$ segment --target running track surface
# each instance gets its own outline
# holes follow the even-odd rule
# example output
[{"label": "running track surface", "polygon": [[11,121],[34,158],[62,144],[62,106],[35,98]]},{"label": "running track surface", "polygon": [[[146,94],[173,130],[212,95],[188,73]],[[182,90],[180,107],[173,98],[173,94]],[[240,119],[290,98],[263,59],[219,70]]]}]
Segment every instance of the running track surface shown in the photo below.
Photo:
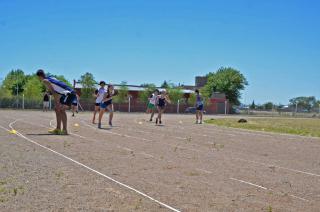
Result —
[{"label": "running track surface", "polygon": [[[216,127],[211,125],[195,125],[193,115],[163,115],[164,126],[156,126],[148,121],[148,114],[115,113],[114,128],[107,127],[107,115],[104,119],[104,129],[99,130],[95,125],[91,124],[92,113],[82,113],[73,118],[68,114],[70,135],[66,136],[47,135],[47,130],[55,125],[54,112],[0,110],[0,211],[166,211],[320,211],[320,139],[288,135],[282,135]],[[10,132],[14,128],[16,134]]]}]

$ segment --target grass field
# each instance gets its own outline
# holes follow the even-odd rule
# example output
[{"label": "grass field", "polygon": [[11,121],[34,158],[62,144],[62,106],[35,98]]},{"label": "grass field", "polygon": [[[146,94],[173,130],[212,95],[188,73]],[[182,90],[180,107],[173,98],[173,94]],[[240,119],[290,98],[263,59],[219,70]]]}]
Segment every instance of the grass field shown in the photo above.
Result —
[{"label": "grass field", "polygon": [[222,118],[206,120],[205,123],[213,124],[219,126],[247,129],[251,130],[271,132],[291,134],[307,136],[320,137],[320,119],[316,119],[292,118],[267,118],[246,118],[247,123],[238,123],[239,118]]}]

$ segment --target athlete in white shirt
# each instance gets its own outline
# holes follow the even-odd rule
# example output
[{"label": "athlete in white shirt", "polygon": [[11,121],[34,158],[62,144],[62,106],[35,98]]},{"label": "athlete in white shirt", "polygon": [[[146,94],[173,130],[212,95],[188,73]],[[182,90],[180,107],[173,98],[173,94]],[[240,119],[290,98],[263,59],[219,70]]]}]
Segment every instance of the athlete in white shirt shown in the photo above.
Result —
[{"label": "athlete in white shirt", "polygon": [[100,87],[99,89],[95,91],[94,96],[95,98],[96,96],[95,104],[94,113],[92,123],[95,124],[96,114],[96,113],[100,111],[100,104],[102,101],[104,97],[105,92],[106,94],[105,83],[106,85],[105,81],[100,81],[100,84],[99,82]]},{"label": "athlete in white shirt", "polygon": [[150,119],[149,121],[151,122],[154,116],[155,110],[156,112],[156,106],[157,100],[159,93],[158,89],[157,91],[156,89],[153,94],[150,96],[147,108],[147,113],[151,113]]}]

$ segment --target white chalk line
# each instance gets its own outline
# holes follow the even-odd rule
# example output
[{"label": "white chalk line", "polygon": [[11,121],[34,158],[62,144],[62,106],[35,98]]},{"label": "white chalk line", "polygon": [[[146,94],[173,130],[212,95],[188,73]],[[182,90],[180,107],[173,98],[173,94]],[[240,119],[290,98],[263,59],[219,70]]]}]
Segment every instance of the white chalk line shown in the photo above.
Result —
[{"label": "white chalk line", "polygon": [[261,165],[268,167],[274,167],[280,169],[282,169],[294,172],[303,174],[317,177],[320,177],[320,175],[318,174],[313,173],[309,172],[302,171],[294,169],[284,167],[271,164],[264,163],[260,162],[253,161],[239,158],[231,158],[234,160],[239,160],[244,161],[249,163],[253,163]]},{"label": "white chalk line", "polygon": [[[234,178],[228,178],[231,180],[239,182],[245,184],[253,186],[264,190],[268,190],[273,192],[279,195],[283,195],[283,193],[279,192],[273,190],[260,185],[259,185],[246,181]],[[293,198],[301,200],[307,202],[308,202],[310,201],[304,198],[300,197],[299,197],[295,195],[290,194],[286,194],[289,196]]]},{"label": "white chalk line", "polygon": [[[243,161],[249,163],[253,163],[265,166],[266,167],[274,167],[280,169],[287,170],[293,172],[307,175],[316,177],[320,177],[320,174],[316,174],[311,172],[303,171],[295,169],[284,167],[272,164],[262,163],[264,162],[259,162],[251,160],[248,160],[240,158],[233,158],[233,157],[230,159]],[[97,128],[95,128],[85,123],[86,125],[95,129]],[[175,147],[177,146],[172,145],[168,145],[170,146]],[[198,152],[200,152],[204,153],[204,152],[199,150]],[[50,127],[51,125],[51,121],[53,121],[52,119],[50,122]],[[15,122],[19,121],[20,120],[16,120]],[[84,137],[82,137],[85,139],[88,139]],[[195,151],[195,150],[190,149],[190,150]],[[182,147],[177,147],[180,148]],[[75,133],[74,135],[76,135]]]},{"label": "white chalk line", "polygon": [[[113,182],[130,190],[135,192],[148,199],[166,208],[176,212],[180,212],[180,210],[174,208],[140,191],[132,187],[114,179],[90,167],[73,159],[58,152],[54,150],[42,145],[31,139],[30,139],[22,134],[20,132],[16,131],[18,136],[38,146],[64,158],[75,163],[80,166],[89,170]],[[15,129],[11,126],[18,120],[14,120],[16,121],[10,123],[9,126],[11,129],[12,130],[14,130]],[[5,129],[10,132],[11,131],[0,125],[1,129]]]},{"label": "white chalk line", "polygon": [[[230,158],[234,160],[239,160],[244,161],[250,163],[254,163],[262,165],[268,167],[272,166],[280,169],[283,169],[293,172],[304,174],[311,176],[313,176],[320,177],[320,175],[318,174],[313,173],[309,172],[303,171],[298,170],[284,167],[270,164],[263,163],[249,160],[247,160],[239,158]],[[204,151],[196,150],[187,148],[188,150],[204,153]],[[93,127],[89,125],[84,122],[86,125],[93,128]],[[177,146],[166,144],[167,145],[175,147]],[[184,147],[177,147],[180,148],[186,148]],[[96,129],[95,127],[94,129]]]},{"label": "white chalk line", "polygon": [[208,174],[212,174],[212,172],[204,169],[198,168],[195,169],[197,170]]},{"label": "white chalk line", "polygon": [[[28,138],[22,135],[21,133],[17,132],[17,135],[27,140],[44,148],[55,153],[72,161],[88,169],[97,173],[98,174],[103,176],[108,178],[109,180],[108,176],[104,176],[105,175],[95,170],[91,170],[91,168],[90,167],[86,167],[85,165],[78,162],[53,150],[35,142]],[[266,190],[269,190],[274,192],[276,192],[271,189],[252,183],[234,178],[229,178],[232,180],[236,181],[253,186]],[[306,202],[310,201],[304,198],[289,194],[287,194],[287,195],[297,199],[299,199],[303,201],[308,201]],[[209,174],[213,172],[206,170],[202,169],[198,169],[196,170],[201,171]],[[288,169],[288,170],[293,171],[297,171],[306,174],[311,174],[307,172],[303,172],[296,170],[292,169]],[[12,124],[16,123],[19,120],[15,120],[15,121],[9,124],[10,128],[12,128]],[[10,130],[8,130],[5,128],[1,126],[0,125],[1,128],[6,130],[10,132]],[[201,182],[206,184],[211,185],[210,183],[204,182],[201,181]],[[243,160],[249,162],[253,162],[255,161],[251,161],[245,160]],[[151,156],[153,155],[146,154],[144,155]],[[133,151],[130,149],[128,149],[128,151]],[[262,165],[268,165],[263,163],[262,163]],[[86,138],[82,136],[80,136],[83,138]],[[279,168],[283,168],[283,167],[277,167]],[[51,122],[50,120],[50,124],[51,126]],[[244,159],[240,159],[238,160],[242,160]],[[258,163],[259,162],[255,162],[256,163]],[[287,169],[288,168],[284,168],[285,169]],[[111,177],[110,181],[112,179]],[[137,192],[137,193],[141,194],[138,192]],[[279,191],[278,194],[280,194]],[[157,203],[161,204],[158,202],[157,202]],[[276,167],[278,166],[273,166]]]},{"label": "white chalk line", "polygon": [[[123,134],[122,134],[111,132],[104,130],[99,130],[99,131],[107,133],[109,133],[122,137],[133,138],[139,140],[153,142],[157,142],[155,141],[150,139],[140,138],[142,137],[131,136]],[[167,144],[163,144],[169,146],[176,148],[176,147],[180,149],[185,149],[190,151],[203,153],[204,152],[196,149],[193,149],[186,147],[178,145],[169,144],[165,143]],[[96,128],[88,124],[84,121],[82,120],[81,122],[87,126],[95,130],[98,130],[98,128]]]},{"label": "white chalk line", "polygon": [[228,178],[231,180],[237,181],[242,183],[257,187],[258,188],[264,189],[265,190],[269,190],[267,188],[256,184],[241,180],[233,178]]},{"label": "white chalk line", "polygon": [[[135,150],[133,150],[129,148],[118,145],[115,146],[118,148],[124,150],[131,153],[132,152],[137,152],[137,154],[138,154],[150,157],[158,160],[163,161],[170,163],[173,163],[170,161],[163,160],[152,155],[144,152],[139,152]],[[77,134],[71,133],[69,131],[69,134],[76,136],[88,141],[90,140],[93,141],[98,141],[98,140],[85,137]],[[50,120],[49,125],[51,126],[49,127],[54,127],[52,123],[55,120]]]},{"label": "white chalk line", "polygon": [[[237,158],[233,158],[231,159],[244,161],[250,163],[254,163],[262,165],[268,167],[272,166],[277,168],[286,170],[294,172],[308,175],[313,176],[320,177],[320,175],[318,174],[313,173],[304,171],[301,171],[296,169],[288,168],[280,166],[269,164],[259,162],[248,160]],[[202,136],[208,137],[206,136],[210,137],[212,136],[204,135]]]}]

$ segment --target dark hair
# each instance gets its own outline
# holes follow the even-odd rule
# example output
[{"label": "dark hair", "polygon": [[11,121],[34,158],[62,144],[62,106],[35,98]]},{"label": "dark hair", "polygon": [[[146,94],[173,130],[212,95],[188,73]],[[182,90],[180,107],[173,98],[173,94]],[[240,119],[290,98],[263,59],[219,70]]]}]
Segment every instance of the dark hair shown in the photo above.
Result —
[{"label": "dark hair", "polygon": [[195,93],[199,93],[199,90],[197,89],[196,88]]},{"label": "dark hair", "polygon": [[104,84],[106,84],[105,81],[101,81],[100,80],[99,85]]},{"label": "dark hair", "polygon": [[157,89],[153,92],[155,92],[159,93],[159,90]]},{"label": "dark hair", "polygon": [[41,77],[45,77],[45,74],[43,70],[41,69],[39,69],[36,73],[37,76]]}]

